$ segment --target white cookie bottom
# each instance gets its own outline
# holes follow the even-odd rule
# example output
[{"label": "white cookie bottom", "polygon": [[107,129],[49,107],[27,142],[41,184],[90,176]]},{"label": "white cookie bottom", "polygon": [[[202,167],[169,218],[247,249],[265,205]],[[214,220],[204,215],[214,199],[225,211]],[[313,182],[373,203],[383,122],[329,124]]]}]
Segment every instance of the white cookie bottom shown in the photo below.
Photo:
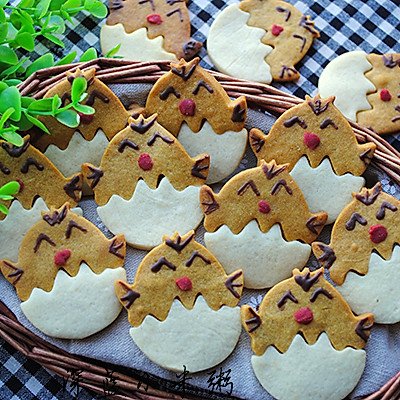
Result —
[{"label": "white cookie bottom", "polygon": [[375,253],[371,254],[367,275],[362,276],[350,271],[347,275],[343,285],[336,287],[356,314],[361,314],[366,312],[370,312],[374,314],[374,322],[385,324],[393,324],[400,321],[400,298],[399,294],[400,280],[400,246],[395,244],[391,259],[385,260],[379,255]]},{"label": "white cookie bottom", "polygon": [[359,111],[372,109],[367,99],[367,94],[376,90],[374,84],[366,78],[364,74],[373,67],[367,59],[367,54],[362,51],[352,51],[343,54],[332,60],[325,68],[321,74],[318,84],[318,89],[322,98],[331,96],[335,96],[334,104],[342,113],[346,117],[356,121],[356,116]]},{"label": "white cookie bottom", "polygon": [[121,44],[120,49],[114,54],[128,60],[141,61],[165,60],[178,61],[176,54],[167,52],[163,47],[164,38],[162,36],[158,36],[151,40],[147,35],[147,28],[141,28],[131,33],[127,33],[121,23],[117,24],[112,26],[108,25],[103,25],[100,32],[100,42],[102,53],[105,54],[118,45]]},{"label": "white cookie bottom", "polygon": [[[18,254],[20,246],[28,230],[42,218],[41,211],[50,211],[43,199],[39,197],[36,200],[32,208],[28,210],[24,208],[20,202],[16,200],[14,200],[9,208],[9,213],[4,220],[0,220],[0,259],[8,259],[16,262],[18,258]],[[82,208],[73,208],[72,211],[82,216]]]},{"label": "white cookie bottom", "polygon": [[206,183],[210,184],[218,182],[233,173],[238,166],[243,157],[247,143],[247,130],[243,128],[240,132],[227,131],[222,134],[215,133],[210,124],[206,120],[200,131],[195,134],[186,123],[183,123],[178,136],[178,140],[183,146],[191,158],[205,152],[210,155],[210,163],[209,172]]},{"label": "white cookie bottom", "polygon": [[365,366],[366,354],[364,350],[358,350],[348,347],[341,351],[334,350],[327,335],[323,332],[314,345],[309,346],[299,334],[295,336],[288,350],[282,354],[270,345],[262,356],[252,356],[251,362],[255,375],[263,387],[274,397],[278,400],[341,400],[354,389],[362,374]]},{"label": "white cookie bottom", "polygon": [[250,17],[250,14],[240,10],[238,4],[232,4],[224,9],[216,18],[211,26],[207,40],[207,48],[208,54],[215,66],[222,72],[235,77],[265,83],[270,83],[272,78],[270,67],[265,60],[265,57],[272,51],[272,47],[262,43],[261,40],[266,33],[264,29],[248,26],[247,22]]},{"label": "white cookie bottom", "polygon": [[243,270],[244,280],[244,286],[248,288],[257,289],[268,288],[285,279],[290,277],[294,268],[302,269],[310,256],[311,246],[297,241],[288,242],[283,239],[280,226],[276,223],[267,233],[262,233],[259,228],[257,222],[254,220],[247,224],[240,233],[235,236],[225,224],[214,233],[206,232],[204,236],[204,240],[207,247],[224,267],[225,271],[229,274],[240,268]]},{"label": "white cookie bottom", "polygon": [[52,290],[48,292],[38,288],[34,288],[28,300],[21,303],[21,309],[30,322],[37,328],[48,336],[65,339],[81,339],[98,332],[113,322],[120,312],[122,307],[115,293],[114,286],[115,279],[126,280],[126,271],[121,267],[115,269],[107,268],[100,274],[95,274],[86,263],[82,263],[76,276],[72,277],[62,270],[58,271]]},{"label": "white cookie bottom", "polygon": [[123,233],[128,244],[141,249],[150,249],[162,243],[163,234],[172,236],[175,231],[183,233],[196,229],[203,217],[199,197],[200,187],[190,186],[181,191],[177,191],[164,176],[157,189],[150,189],[143,180],[139,180],[131,199],[126,200],[117,195],[113,195],[107,204],[97,208],[98,215],[109,230],[115,234]]},{"label": "white cookie bottom", "polygon": [[147,357],[157,364],[166,369],[174,371],[183,371],[185,366],[187,371],[193,373],[210,368],[220,363],[233,351],[239,338],[241,330],[240,308],[223,306],[217,311],[212,310],[208,305],[203,297],[199,296],[196,300],[194,307],[190,310],[185,308],[179,300],[174,300],[167,318],[162,322],[150,315],[145,318],[141,325],[130,329],[130,334],[136,344]]},{"label": "white cookie bottom", "polygon": [[349,173],[339,176],[333,170],[329,159],[325,158],[318,167],[312,168],[309,163],[307,157],[303,156],[295,165],[290,174],[296,182],[303,193],[309,208],[311,212],[325,211],[328,215],[327,224],[333,223],[346,205],[353,200],[352,193],[359,192],[365,183],[364,177],[355,176]]}]

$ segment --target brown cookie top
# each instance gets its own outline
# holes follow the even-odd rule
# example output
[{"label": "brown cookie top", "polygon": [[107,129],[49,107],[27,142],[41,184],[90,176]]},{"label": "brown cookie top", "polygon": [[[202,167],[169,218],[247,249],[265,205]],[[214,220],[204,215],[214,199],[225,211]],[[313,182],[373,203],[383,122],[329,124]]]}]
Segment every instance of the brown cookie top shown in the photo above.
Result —
[{"label": "brown cookie top", "polygon": [[241,270],[236,271],[226,276],[224,269],[212,254],[204,247],[194,240],[194,231],[189,232],[181,237],[176,231],[172,238],[164,236],[163,243],[150,251],[139,265],[133,285],[120,281],[116,282],[115,287],[117,295],[121,302],[128,311],[130,324],[136,327],[140,325],[147,315],[152,315],[162,321],[166,318],[174,299],[178,298],[186,308],[192,309],[198,295],[202,295],[211,309],[216,311],[224,305],[234,307],[238,304],[243,288],[243,274]]},{"label": "brown cookie top", "polygon": [[375,249],[385,260],[391,257],[394,244],[400,242],[400,201],[381,190],[381,185],[379,181],[372,189],[363,188],[360,193],[353,193],[354,199],[342,210],[333,227],[331,237],[331,243],[327,245],[318,241],[312,244],[313,251],[318,260],[329,270],[332,279],[337,285],[342,285],[348,272],[353,270],[360,274],[365,275],[368,271],[369,262],[371,254]]},{"label": "brown cookie top", "polygon": [[95,109],[95,114],[81,117],[80,125],[76,128],[70,128],[60,123],[53,116],[41,116],[40,119],[50,131],[50,135],[42,133],[32,138],[32,143],[44,152],[51,143],[63,150],[67,147],[74,132],[78,130],[83,136],[88,141],[92,140],[98,129],[102,129],[106,136],[110,140],[117,133],[125,127],[130,114],[124,107],[115,94],[103,83],[95,76],[95,68],[82,72],[79,68],[73,73],[67,72],[66,78],[54,86],[45,94],[44,98],[50,98],[57,94],[61,100],[63,104],[69,104],[71,97],[71,89],[72,83],[75,77],[82,76],[86,79],[88,84],[87,91],[88,95],[82,104],[90,106]]},{"label": "brown cookie top", "polygon": [[222,225],[226,225],[234,234],[238,234],[251,220],[257,220],[260,230],[265,234],[274,224],[280,223],[286,241],[301,240],[309,244],[316,238],[321,231],[327,219],[327,214],[323,212],[311,213],[300,189],[288,172],[289,164],[279,165],[273,160],[268,164],[262,159],[259,166],[241,172],[234,176],[224,185],[219,193],[215,194],[211,188],[205,185],[200,190],[200,201],[205,215],[204,226],[207,231],[214,232]]},{"label": "brown cookie top", "polygon": [[51,208],[49,212],[42,211],[42,219],[27,232],[21,244],[17,263],[6,260],[0,261],[0,269],[7,280],[15,286],[19,298],[23,301],[27,300],[35,287],[40,288],[47,292],[51,290],[56,276],[60,268],[64,269],[69,275],[74,276],[78,273],[81,262],[87,263],[94,273],[99,274],[107,268],[123,267],[126,249],[124,235],[120,234],[111,239],[107,239],[101,231],[93,224],[83,217],[70,211],[68,202],[58,209]]},{"label": "brown cookie top", "polygon": [[136,118],[130,118],[128,126],[111,140],[105,151],[99,168],[87,163],[82,165],[83,175],[95,194],[95,201],[100,206],[106,204],[113,194],[117,194],[127,200],[131,198],[139,179],[143,179],[150,188],[154,189],[158,186],[159,178],[164,175],[176,190],[182,190],[191,185],[198,186],[202,185],[207,178],[209,165],[209,155],[201,154],[193,158],[189,157],[181,144],[165,129],[157,121],[157,113],[146,119],[141,115]]},{"label": "brown cookie top", "polygon": [[376,91],[372,93],[367,94],[367,100],[373,108],[370,110],[360,111],[357,115],[357,122],[365,126],[371,127],[375,131],[381,134],[386,134],[395,132],[400,130],[400,54],[395,53],[382,55],[374,54],[368,54],[367,59],[372,65],[372,69],[364,74],[376,87]]},{"label": "brown cookie top", "polygon": [[0,140],[0,186],[11,181],[18,181],[20,184],[20,191],[15,197],[22,205],[26,209],[31,209],[36,197],[40,196],[48,206],[58,207],[68,201],[72,206],[76,206],[81,197],[82,183],[82,174],[75,174],[68,178],[64,177],[50,160],[38,150],[30,144],[30,140],[29,135],[24,137],[24,144],[20,147],[12,145],[5,141]]},{"label": "brown cookie top", "polygon": [[270,66],[273,79],[279,81],[290,81],[298,79],[300,75],[294,67],[304,56],[307,52],[312,43],[314,38],[319,37],[319,33],[314,27],[314,22],[311,21],[309,15],[303,15],[300,11],[290,4],[286,2],[278,0],[258,1],[260,0],[244,0],[239,4],[239,8],[243,11],[250,13],[250,17],[246,25],[257,27],[268,31],[262,38],[262,43],[272,46],[272,50],[265,59]]},{"label": "brown cookie top", "polygon": [[106,21],[107,25],[114,25],[121,23],[128,34],[141,28],[146,28],[149,39],[153,39],[158,36],[164,36],[164,48],[169,52],[175,53],[178,58],[190,59],[199,52],[202,46],[201,43],[190,39],[190,34],[191,26],[185,0],[109,0],[109,7],[110,14]]},{"label": "brown cookie top", "polygon": [[349,306],[340,294],[329,282],[324,279],[324,270],[320,269],[312,272],[306,267],[301,273],[298,269],[293,270],[293,277],[283,281],[275,286],[267,293],[262,301],[258,312],[246,304],[240,308],[243,326],[250,336],[252,349],[256,355],[262,355],[269,346],[274,345],[281,353],[286,352],[292,342],[295,335],[301,333],[307,342],[310,346],[315,343],[322,332],[327,334],[334,348],[340,351],[347,347],[352,347],[358,349],[364,348],[368,339],[373,322],[373,314],[367,313],[355,317]]},{"label": "brown cookie top", "polygon": [[146,111],[147,115],[158,113],[159,117],[159,123],[171,132],[174,136],[178,136],[181,124],[185,121],[193,132],[199,132],[204,120],[208,121],[217,134],[222,134],[229,130],[237,132],[243,129],[247,114],[247,107],[246,98],[242,96],[235,100],[231,100],[225,91],[215,78],[198,65],[199,59],[197,58],[187,63],[183,59],[178,63],[171,63],[171,70],[158,79],[149,94],[146,105]]},{"label": "brown cookie top", "polygon": [[326,156],[330,159],[334,171],[339,175],[349,172],[357,176],[362,175],[372,159],[376,146],[372,143],[358,145],[354,132],[346,119],[333,104],[333,96],[322,100],[318,94],[315,98],[306,97],[304,102],[284,112],[275,122],[268,135],[263,134],[260,130],[253,128],[250,132],[249,141],[252,149],[258,160],[262,159],[269,160],[275,159],[277,163],[289,162],[292,168],[302,156],[306,155],[312,168],[316,168]]}]

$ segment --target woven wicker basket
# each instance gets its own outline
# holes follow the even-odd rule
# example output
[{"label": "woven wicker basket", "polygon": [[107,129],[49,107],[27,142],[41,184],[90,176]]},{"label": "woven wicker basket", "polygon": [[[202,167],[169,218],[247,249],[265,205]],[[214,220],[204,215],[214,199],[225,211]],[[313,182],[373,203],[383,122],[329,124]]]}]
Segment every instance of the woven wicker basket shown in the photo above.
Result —
[{"label": "woven wicker basket", "polygon": [[[107,398],[122,400],[142,399],[146,400],[169,399],[196,399],[215,398],[211,392],[191,388],[187,384],[184,396],[176,390],[176,382],[166,382],[162,387],[154,377],[141,375],[139,371],[110,365],[93,360],[72,355],[52,345],[35,335],[19,323],[11,311],[0,300],[0,337],[23,354],[66,380],[70,379],[71,371],[79,371],[79,386],[105,396],[105,383],[113,382],[113,390],[109,391]],[[53,67],[37,71],[18,86],[21,94],[41,98],[53,86],[65,77],[66,71],[73,71],[78,67],[82,70],[96,68],[96,77],[106,83],[153,83],[169,69],[169,62],[138,62],[115,59],[101,58],[86,62]],[[251,107],[263,110],[277,116],[303,100],[268,85],[233,78],[216,72],[210,71],[231,97],[245,96]],[[374,132],[349,120],[359,143],[372,142],[376,144],[377,148],[372,162],[400,185],[400,153]],[[362,400],[392,400],[400,398],[400,371],[380,389]]]}]

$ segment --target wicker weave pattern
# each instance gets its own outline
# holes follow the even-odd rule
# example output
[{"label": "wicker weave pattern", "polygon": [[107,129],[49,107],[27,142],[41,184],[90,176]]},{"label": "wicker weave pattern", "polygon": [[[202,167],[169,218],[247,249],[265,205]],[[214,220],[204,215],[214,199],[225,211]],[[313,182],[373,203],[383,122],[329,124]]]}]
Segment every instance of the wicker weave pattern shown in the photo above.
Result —
[{"label": "wicker weave pattern", "polygon": [[[0,300],[0,336],[20,352],[63,378],[67,380],[72,368],[82,370],[80,386],[100,394],[105,394],[103,385],[108,376],[109,370],[94,360],[87,360],[77,356],[73,356],[40,338],[21,325],[9,309]],[[101,58],[87,62],[54,67],[38,71],[33,74],[18,87],[22,95],[32,95],[36,98],[41,98],[53,86],[65,77],[66,70],[72,72],[78,68],[85,70],[92,68],[96,68],[96,77],[108,84],[115,83],[153,83],[169,69],[169,62],[138,62],[115,59]],[[265,110],[275,115],[279,115],[288,109],[302,102],[302,100],[268,85],[237,79],[212,71],[208,71],[219,81],[230,96],[235,98],[244,95],[251,106]],[[178,394],[168,393],[165,388],[157,388],[157,384],[151,381],[149,386],[142,385],[140,379],[131,377],[125,373],[118,372],[112,375],[117,380],[118,393],[107,397],[111,399],[126,400],[141,399],[146,400],[177,399],[201,399],[205,397],[192,396],[184,397]],[[372,142],[377,146],[374,157],[373,162],[400,185],[400,153],[378,135],[370,130],[349,120],[359,143]],[[400,398],[400,370],[381,389],[362,400],[394,400]]]}]

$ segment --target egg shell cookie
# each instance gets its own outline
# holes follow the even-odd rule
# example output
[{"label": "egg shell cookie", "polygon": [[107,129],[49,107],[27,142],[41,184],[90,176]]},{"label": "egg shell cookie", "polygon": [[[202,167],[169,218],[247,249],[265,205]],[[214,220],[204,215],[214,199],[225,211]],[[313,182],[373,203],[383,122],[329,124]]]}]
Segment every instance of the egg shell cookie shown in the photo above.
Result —
[{"label": "egg shell cookie", "polygon": [[372,159],[376,146],[372,143],[358,144],[352,128],[348,122],[333,104],[333,97],[322,99],[318,95],[314,98],[307,96],[305,101],[283,113],[274,124],[267,136],[255,128],[250,131],[250,145],[258,160],[274,160],[278,163],[290,162],[291,175],[300,187],[312,212],[323,210],[329,214],[328,223],[334,222],[341,210],[352,198],[352,192],[359,191],[365,182],[362,175]]},{"label": "egg shell cookie", "polygon": [[[323,269],[311,272],[306,268],[301,272],[297,269],[293,270],[293,277],[281,282],[270,290],[262,301],[258,312],[247,305],[241,307],[242,324],[251,339],[251,346],[255,354],[251,361],[255,375],[265,389],[278,400],[293,398],[308,400],[321,399],[340,400],[353,390],[361,376],[364,369],[366,356],[363,349],[368,339],[373,322],[373,315],[369,313],[363,314],[356,317],[338,291],[324,279]],[[310,372],[319,379],[304,379],[304,370]]]},{"label": "egg shell cookie", "polygon": [[[49,208],[51,206],[58,207],[68,201],[75,207],[81,198],[82,190],[82,174],[78,173],[66,178],[62,174],[50,160],[38,150],[30,144],[30,138],[28,134],[24,139],[24,143],[20,148],[0,139],[0,187],[11,181],[17,181],[20,185],[19,193],[15,194],[15,199],[20,202],[23,207],[28,210],[32,208],[37,197],[41,197]],[[12,201],[1,201],[8,206]],[[6,216],[0,212],[0,220]]]},{"label": "egg shell cookie", "polygon": [[361,51],[354,51],[340,55],[329,63],[321,74],[318,85],[319,92],[323,96],[335,95],[335,104],[345,116],[371,129],[380,134],[389,134],[400,130],[400,102],[399,97],[400,67],[400,54],[395,53],[382,55],[372,53],[368,54]]},{"label": "egg shell cookie", "polygon": [[184,0],[124,0],[109,0],[109,13],[106,23],[101,29],[100,44],[104,55],[116,46],[121,45],[116,55],[136,61],[167,60],[190,59],[200,51],[202,44],[190,38],[190,25],[189,14]]},{"label": "egg shell cookie", "polygon": [[202,186],[200,194],[200,200],[205,215],[204,226],[207,231],[205,238],[206,246],[218,255],[218,259],[227,271],[231,271],[234,263],[242,267],[244,274],[246,287],[257,288],[271,287],[280,280],[289,277],[295,262],[300,268],[304,266],[310,253],[309,245],[320,233],[327,219],[327,214],[322,212],[311,213],[300,189],[288,172],[288,164],[278,165],[274,161],[267,163],[262,160],[258,167],[245,170],[236,175],[226,183],[216,195],[209,186]]},{"label": "egg shell cookie", "polygon": [[82,168],[85,179],[94,192],[96,202],[99,206],[97,211],[104,224],[114,233],[124,233],[128,243],[136,247],[149,249],[161,243],[164,234],[179,228],[195,229],[203,218],[199,198],[200,186],[206,181],[209,165],[209,157],[206,153],[190,158],[176,138],[160,125],[155,114],[146,119],[141,115],[136,118],[130,118],[128,127],[115,136],[106,149],[99,168],[89,164],[83,164]]},{"label": "egg shell cookie", "polygon": [[146,114],[158,113],[158,122],[178,138],[188,153],[192,157],[204,152],[210,155],[211,163],[207,183],[215,183],[230,175],[237,168],[245,152],[247,141],[247,132],[244,126],[247,114],[247,105],[244,96],[232,101],[214,77],[198,65],[199,59],[197,58],[187,63],[183,59],[178,63],[171,63],[171,70],[160,78],[155,84],[149,94],[146,104]]},{"label": "egg shell cookie", "polygon": [[35,326],[46,334],[60,338],[73,339],[86,337],[104,328],[116,318],[121,309],[113,291],[114,281],[126,276],[123,267],[126,248],[123,234],[108,240],[91,222],[69,210],[69,204],[67,203],[58,209],[51,208],[49,212],[42,212],[42,218],[26,234],[22,242],[18,256],[18,261],[2,260],[0,266],[3,275],[16,289],[18,297],[22,300],[21,308],[26,316]]},{"label": "egg shell cookie", "polygon": [[369,310],[374,312],[376,322],[383,323],[394,323],[400,321],[400,302],[396,293],[400,280],[400,273],[398,261],[399,253],[398,245],[400,237],[400,219],[399,215],[400,202],[392,196],[382,192],[380,182],[371,189],[363,188],[361,192],[353,194],[353,200],[343,209],[333,227],[330,245],[319,242],[312,243],[313,251],[318,260],[329,270],[332,280],[339,285],[338,289],[355,312],[360,313]]},{"label": "egg shell cookie", "polygon": [[273,80],[280,81],[288,81],[297,80],[300,76],[299,72],[294,67],[306,54],[312,43],[314,38],[319,37],[319,33],[314,27],[309,15],[304,15],[289,3],[278,0],[245,0],[238,4],[233,4],[224,9],[216,18],[211,26],[207,42],[208,53],[215,66],[222,72],[239,78],[269,83]]},{"label": "egg shell cookie", "polygon": [[116,282],[115,289],[118,297],[128,312],[129,321],[133,327],[130,333],[137,346],[154,362],[167,369],[181,371],[185,368],[191,372],[196,372],[215,366],[226,358],[233,350],[238,340],[241,331],[240,310],[237,306],[243,287],[243,275],[240,269],[227,276],[222,267],[213,255],[204,247],[194,241],[194,231],[181,236],[176,232],[171,238],[164,236],[163,243],[148,253],[139,266],[132,286],[122,280]]}]

